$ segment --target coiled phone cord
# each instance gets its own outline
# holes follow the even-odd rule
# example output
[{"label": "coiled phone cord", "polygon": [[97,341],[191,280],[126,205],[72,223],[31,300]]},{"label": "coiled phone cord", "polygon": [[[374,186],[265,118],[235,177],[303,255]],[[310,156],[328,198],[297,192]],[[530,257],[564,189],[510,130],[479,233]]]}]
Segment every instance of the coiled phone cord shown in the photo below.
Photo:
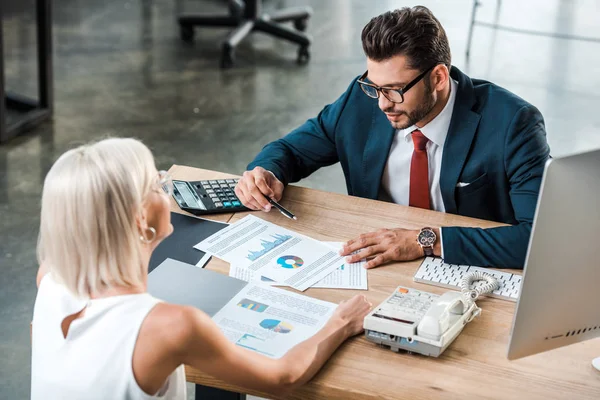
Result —
[{"label": "coiled phone cord", "polygon": [[[461,281],[460,287],[468,309],[473,304],[475,304],[475,309],[468,322],[472,321],[473,319],[481,314],[481,308],[476,305],[475,301],[480,295],[493,292],[499,288],[499,282],[495,277],[487,273],[479,271],[468,273]],[[472,288],[473,283],[478,281],[485,281],[486,283],[475,288]]]}]

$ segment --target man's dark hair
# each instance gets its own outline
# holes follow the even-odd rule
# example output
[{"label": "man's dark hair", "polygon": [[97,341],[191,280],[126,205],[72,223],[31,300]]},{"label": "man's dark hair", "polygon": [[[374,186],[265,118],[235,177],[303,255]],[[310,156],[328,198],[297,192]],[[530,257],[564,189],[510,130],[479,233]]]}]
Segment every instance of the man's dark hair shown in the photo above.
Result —
[{"label": "man's dark hair", "polygon": [[451,62],[451,52],[445,30],[429,9],[423,6],[418,6],[411,8],[407,7],[387,12],[371,19],[369,23],[363,28],[361,37],[364,52],[369,59],[380,62],[401,54],[407,58],[408,66],[412,69],[423,71],[438,63],[444,63],[449,69]]}]

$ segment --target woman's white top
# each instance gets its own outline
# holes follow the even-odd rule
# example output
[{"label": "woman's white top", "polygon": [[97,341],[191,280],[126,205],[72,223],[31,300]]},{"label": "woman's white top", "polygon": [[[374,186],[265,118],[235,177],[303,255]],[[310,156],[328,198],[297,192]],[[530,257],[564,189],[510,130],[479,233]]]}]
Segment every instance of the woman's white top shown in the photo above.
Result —
[{"label": "woman's white top", "polygon": [[[90,300],[79,300],[69,293],[65,287],[56,283],[48,273],[41,281],[34,308],[32,335],[32,366],[31,399],[169,399],[186,399],[186,388],[184,366],[179,366],[169,377],[159,392],[153,395],[145,393],[139,386],[134,376],[132,364],[134,349],[142,323],[153,307],[161,301],[147,294],[122,295]],[[84,315],[71,323],[65,339],[60,325],[65,318],[82,310],[86,308]]]}]

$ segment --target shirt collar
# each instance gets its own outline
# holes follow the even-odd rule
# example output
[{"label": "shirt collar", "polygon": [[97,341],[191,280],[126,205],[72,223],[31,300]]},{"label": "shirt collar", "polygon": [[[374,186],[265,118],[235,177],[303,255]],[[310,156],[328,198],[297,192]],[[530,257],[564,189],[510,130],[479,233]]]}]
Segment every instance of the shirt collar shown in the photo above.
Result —
[{"label": "shirt collar", "polygon": [[432,142],[438,146],[443,148],[450,124],[456,96],[457,82],[450,78],[451,85],[451,89],[449,98],[443,110],[430,122],[421,128],[419,128],[415,125],[396,131],[400,134],[403,135],[406,142],[410,142],[412,141],[410,136],[415,129],[419,129],[423,134],[426,137]]}]

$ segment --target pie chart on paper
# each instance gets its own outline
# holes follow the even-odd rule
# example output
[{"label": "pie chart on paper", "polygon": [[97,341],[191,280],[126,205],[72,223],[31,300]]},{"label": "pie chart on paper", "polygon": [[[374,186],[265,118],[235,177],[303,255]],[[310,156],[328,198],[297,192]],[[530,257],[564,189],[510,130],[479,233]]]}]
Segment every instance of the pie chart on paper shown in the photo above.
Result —
[{"label": "pie chart on paper", "polygon": [[294,269],[302,267],[304,263],[303,259],[297,256],[291,255],[285,255],[287,256],[282,256],[278,258],[277,263],[280,267],[288,269]]},{"label": "pie chart on paper", "polygon": [[289,323],[278,320],[272,319],[265,319],[260,322],[260,326],[265,329],[271,330],[271,331],[284,334],[293,331],[293,326]]}]

